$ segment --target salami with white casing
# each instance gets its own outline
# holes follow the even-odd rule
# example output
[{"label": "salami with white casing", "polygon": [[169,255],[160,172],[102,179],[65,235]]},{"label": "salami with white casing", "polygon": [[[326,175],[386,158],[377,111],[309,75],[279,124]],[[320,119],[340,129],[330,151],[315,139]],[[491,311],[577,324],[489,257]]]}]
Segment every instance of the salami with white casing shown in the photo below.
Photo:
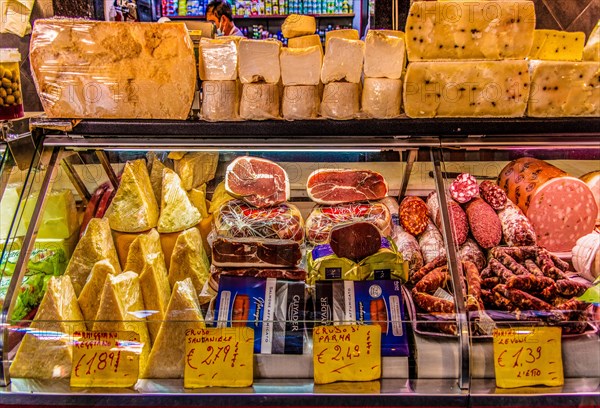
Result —
[{"label": "salami with white casing", "polygon": [[[457,245],[461,245],[466,241],[469,230],[466,214],[460,205],[451,199],[448,199],[447,204],[448,213],[450,218],[455,241]],[[439,229],[442,229],[441,213],[439,205],[437,192],[431,192],[428,196],[426,201],[431,218]]]},{"label": "salami with white casing", "polygon": [[424,262],[428,263],[440,256],[446,256],[446,251],[443,237],[437,228],[430,219],[424,231],[418,238],[419,245],[423,256]]},{"label": "salami with white casing", "polygon": [[479,186],[480,196],[495,210],[500,210],[504,209],[508,199],[505,192],[496,184],[488,180],[484,180]]},{"label": "salami with white casing", "polygon": [[534,229],[529,220],[518,207],[509,200],[507,200],[504,210],[498,211],[498,216],[500,220],[502,228],[502,232],[505,243],[510,246],[529,246],[536,245],[536,234]]},{"label": "salami with white casing", "polygon": [[476,265],[478,270],[483,270],[487,263],[486,258],[478,244],[471,238],[467,238],[464,244],[460,246],[458,255],[460,260],[464,262],[471,262]]},{"label": "salami with white casing", "polygon": [[403,230],[401,226],[395,225],[392,231],[392,238],[396,246],[398,251],[402,256],[404,260],[408,261],[409,267],[409,276],[419,270],[423,265],[423,257],[417,239],[412,235]]}]

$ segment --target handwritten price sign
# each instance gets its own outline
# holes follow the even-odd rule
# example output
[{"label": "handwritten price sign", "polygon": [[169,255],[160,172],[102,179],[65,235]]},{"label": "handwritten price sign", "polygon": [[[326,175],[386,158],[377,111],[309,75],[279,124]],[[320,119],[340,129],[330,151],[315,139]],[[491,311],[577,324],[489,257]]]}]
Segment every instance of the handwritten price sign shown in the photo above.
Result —
[{"label": "handwritten price sign", "polygon": [[253,363],[254,331],[248,327],[229,327],[231,328],[190,329],[186,330],[186,351],[184,375],[184,388],[198,388],[214,386],[245,387],[252,385],[253,381]]},{"label": "handwritten price sign", "polygon": [[131,387],[137,382],[139,370],[139,355],[143,346],[139,341],[139,335],[134,332],[112,332],[86,331],[74,333],[72,366],[70,382],[71,387]]},{"label": "handwritten price sign", "polygon": [[315,384],[325,384],[340,381],[368,381],[379,379],[381,375],[381,328],[376,325],[340,325],[338,326],[321,326],[313,328],[313,344],[314,378]]},{"label": "handwritten price sign", "polygon": [[535,385],[559,386],[564,384],[561,343],[561,329],[557,327],[522,327],[507,329],[494,329],[493,334],[494,360],[496,380],[496,385],[501,388],[512,388]]}]

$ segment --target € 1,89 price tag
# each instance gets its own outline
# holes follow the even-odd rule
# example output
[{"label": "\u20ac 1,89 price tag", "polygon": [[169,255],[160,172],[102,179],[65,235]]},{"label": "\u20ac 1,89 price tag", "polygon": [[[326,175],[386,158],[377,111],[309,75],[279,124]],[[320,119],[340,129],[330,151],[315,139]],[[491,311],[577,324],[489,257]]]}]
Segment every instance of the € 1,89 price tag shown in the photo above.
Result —
[{"label": "\u20ac 1,89 price tag", "polygon": [[74,333],[72,367],[70,381],[71,387],[131,387],[137,382],[139,370],[139,356],[143,346],[139,341],[139,335],[134,332],[85,331]]},{"label": "\u20ac 1,89 price tag", "polygon": [[381,375],[381,327],[376,325],[339,325],[337,326],[318,326],[313,329],[313,344],[314,378],[315,384],[325,384],[340,381],[368,381],[379,379]]},{"label": "\u20ac 1,89 price tag", "polygon": [[520,327],[518,328],[494,329],[493,336],[494,361],[496,381],[496,385],[501,388],[512,388],[537,385],[559,386],[564,384],[561,343],[561,327]]},{"label": "\u20ac 1,89 price tag", "polygon": [[184,388],[197,388],[215,386],[240,387],[247,387],[253,384],[253,365],[254,331],[248,327],[231,327],[227,328],[188,329],[186,333],[186,350],[184,374]]}]

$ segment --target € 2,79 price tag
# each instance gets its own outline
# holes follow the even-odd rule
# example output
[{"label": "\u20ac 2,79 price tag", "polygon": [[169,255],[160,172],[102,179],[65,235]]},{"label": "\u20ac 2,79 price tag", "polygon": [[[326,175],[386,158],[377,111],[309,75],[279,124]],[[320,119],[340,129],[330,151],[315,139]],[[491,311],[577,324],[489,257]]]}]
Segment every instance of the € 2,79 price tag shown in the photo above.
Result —
[{"label": "\u20ac 2,79 price tag", "polygon": [[519,327],[517,328],[508,328],[494,329],[493,334],[494,364],[497,388],[512,388],[537,385],[559,386],[564,384],[564,379],[561,349],[561,327]]},{"label": "\u20ac 2,79 price tag", "polygon": [[214,386],[241,387],[251,386],[253,382],[253,366],[254,332],[250,327],[231,327],[225,328],[190,329],[186,330],[186,351],[184,371],[184,388],[198,388]]},{"label": "\u20ac 2,79 price tag", "polygon": [[73,348],[73,356],[70,383],[71,387],[131,387],[137,382],[139,371],[139,356],[143,346],[139,341],[139,336],[136,332],[84,331],[74,333]]},{"label": "\u20ac 2,79 price tag", "polygon": [[315,384],[325,384],[340,381],[369,381],[379,379],[381,375],[381,327],[376,325],[339,325],[337,326],[318,326],[313,329],[313,344],[314,378]]}]

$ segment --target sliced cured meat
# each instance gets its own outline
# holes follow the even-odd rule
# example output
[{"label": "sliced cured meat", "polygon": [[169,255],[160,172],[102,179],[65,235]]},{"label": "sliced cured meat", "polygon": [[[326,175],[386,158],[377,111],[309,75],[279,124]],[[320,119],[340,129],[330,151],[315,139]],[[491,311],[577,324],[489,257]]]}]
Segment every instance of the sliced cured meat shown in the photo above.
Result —
[{"label": "sliced cured meat", "polygon": [[235,197],[243,200],[249,204],[258,207],[266,207],[276,205],[289,200],[290,194],[290,186],[288,176],[284,169],[275,163],[269,160],[247,156],[243,156],[235,159],[227,168],[225,176],[225,188],[228,193]]},{"label": "sliced cured meat", "polygon": [[500,210],[504,208],[506,204],[508,199],[505,191],[496,184],[488,180],[484,180],[479,186],[479,192],[481,197],[495,210]]},{"label": "sliced cured meat", "polygon": [[401,201],[399,208],[399,216],[400,222],[405,231],[416,236],[422,233],[426,228],[429,221],[429,211],[427,205],[421,198],[414,196],[407,196]]},{"label": "sliced cured meat", "polygon": [[259,240],[252,238],[242,238],[236,239],[218,238],[213,242],[212,249],[212,261],[213,265],[220,267],[294,267],[298,265],[302,257],[301,249],[297,242],[289,240]]},{"label": "sliced cured meat", "polygon": [[502,228],[502,233],[505,243],[510,246],[529,246],[536,245],[537,238],[535,231],[528,218],[523,213],[520,208],[513,204],[512,201],[508,200],[504,209],[498,212],[498,216],[500,220]]},{"label": "sliced cured meat", "polygon": [[502,229],[500,221],[496,213],[490,205],[480,198],[475,198],[468,203],[466,207],[466,213],[470,228],[474,238],[481,247],[487,249],[497,246],[500,242],[502,237]]},{"label": "sliced cured meat", "polygon": [[312,200],[320,204],[329,205],[366,201],[378,200],[384,198],[388,192],[388,186],[385,180],[381,174],[370,170],[336,169],[320,169],[310,174],[307,180],[307,193]]},{"label": "sliced cured meat", "polygon": [[[465,212],[459,204],[450,199],[447,203],[448,207],[448,212],[451,222],[454,240],[457,245],[462,245],[466,240],[468,235],[469,229],[467,218]],[[441,213],[439,207],[437,192],[432,192],[427,199],[427,205],[429,209],[431,217],[437,227],[441,229],[442,222],[441,221]]]},{"label": "sliced cured meat", "polygon": [[470,262],[474,263],[479,270],[483,270],[487,263],[486,258],[478,244],[471,238],[467,238],[464,244],[460,246],[458,255],[460,260],[464,262]]},{"label": "sliced cured meat", "polygon": [[456,178],[450,185],[449,190],[451,197],[457,202],[462,204],[468,202],[479,194],[479,187],[475,177],[474,177],[468,173],[460,173]]},{"label": "sliced cured meat", "polygon": [[357,262],[377,252],[381,247],[381,234],[378,228],[373,224],[366,222],[356,222],[333,227],[331,231],[329,243],[336,256],[353,260]]}]

